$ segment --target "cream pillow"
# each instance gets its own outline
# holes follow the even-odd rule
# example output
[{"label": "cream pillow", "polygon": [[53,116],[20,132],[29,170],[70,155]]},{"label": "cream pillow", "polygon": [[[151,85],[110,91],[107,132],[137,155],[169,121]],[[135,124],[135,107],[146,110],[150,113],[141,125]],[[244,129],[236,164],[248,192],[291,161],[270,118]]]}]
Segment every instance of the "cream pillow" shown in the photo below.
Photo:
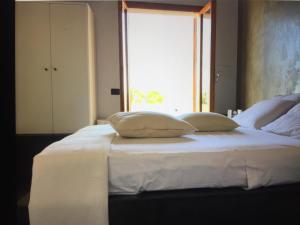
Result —
[{"label": "cream pillow", "polygon": [[253,105],[249,108],[234,117],[233,120],[243,127],[259,129],[264,126],[276,119],[287,112],[289,109],[293,107],[296,103],[295,101],[284,100],[280,98],[272,98],[274,99],[264,100],[259,102]]},{"label": "cream pillow", "polygon": [[278,95],[274,97],[274,98],[293,101],[300,103],[300,93],[293,93],[295,94],[285,95]]},{"label": "cream pillow", "polygon": [[184,114],[178,117],[179,118],[185,121],[186,121],[192,125],[200,131],[229,131],[234,129],[238,127],[239,125],[235,122],[229,118],[223,115],[217,113],[203,112],[199,112],[195,113],[190,113]]},{"label": "cream pillow", "polygon": [[109,117],[108,120],[112,126],[121,136],[126,137],[177,137],[183,135],[192,133],[196,130],[193,126],[186,122],[169,115],[164,114],[155,112],[118,112]]},{"label": "cream pillow", "polygon": [[296,105],[285,114],[280,117],[274,121],[268,124],[268,125],[261,128],[264,131],[271,132],[276,134],[299,138],[300,136],[300,103]]}]

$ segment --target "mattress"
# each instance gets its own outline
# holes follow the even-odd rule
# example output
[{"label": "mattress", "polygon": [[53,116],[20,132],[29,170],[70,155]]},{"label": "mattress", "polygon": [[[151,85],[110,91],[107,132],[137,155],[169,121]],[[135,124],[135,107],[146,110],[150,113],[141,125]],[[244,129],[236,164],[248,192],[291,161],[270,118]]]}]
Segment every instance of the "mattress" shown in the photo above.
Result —
[{"label": "mattress", "polygon": [[[257,186],[265,186],[282,183],[288,183],[299,182],[300,174],[300,140],[252,129],[238,128],[230,132],[201,132],[176,138],[123,138],[116,134],[112,141],[108,158],[109,162],[109,191],[111,195],[120,194],[135,194],[144,191],[167,190],[196,188],[207,187],[221,187],[236,186],[244,188],[253,188]],[[104,125],[101,129],[113,129],[108,125]]]}]

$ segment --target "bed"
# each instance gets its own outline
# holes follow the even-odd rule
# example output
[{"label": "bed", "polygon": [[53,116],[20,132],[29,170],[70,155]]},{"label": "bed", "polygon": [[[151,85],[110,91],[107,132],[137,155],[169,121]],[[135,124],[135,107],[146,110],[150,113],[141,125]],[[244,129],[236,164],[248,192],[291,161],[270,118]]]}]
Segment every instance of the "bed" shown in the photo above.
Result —
[{"label": "bed", "polygon": [[[300,154],[300,140],[253,129],[238,128],[230,132],[203,132],[176,138],[151,138],[147,139],[121,138],[110,125],[95,125],[84,128],[58,142],[52,144],[35,157],[29,210],[32,225],[40,224],[108,224],[113,225],[156,224],[269,224],[300,224],[298,216],[299,211]],[[253,215],[266,217],[260,221]],[[250,217],[241,223],[242,218]]]},{"label": "bed", "polygon": [[[177,117],[155,112],[118,112],[108,118],[110,125],[96,125],[83,128],[71,135],[50,145],[34,158],[29,213],[31,225],[87,225],[183,224],[300,224],[298,216],[299,212],[300,152],[300,93],[260,101],[232,119],[216,113],[187,113]],[[263,215],[261,220],[256,218]]]},{"label": "bed", "polygon": [[[300,154],[299,150],[300,144],[299,140],[287,137],[276,135],[261,131],[243,128],[238,128],[231,132],[201,132],[177,138],[159,138],[135,139],[123,138],[117,135],[113,138],[110,149],[109,158],[109,189],[111,194],[136,194],[145,191],[168,190],[208,187],[223,187],[236,186],[250,189],[257,187],[283,183],[295,182],[291,176],[295,176],[297,180],[300,176]],[[253,180],[259,176],[271,176],[271,173],[273,177],[265,177],[258,181]],[[109,125],[101,129],[110,129]],[[275,176],[282,176],[276,180]],[[297,173],[292,175],[291,170]],[[283,171],[286,169],[290,171]]]}]

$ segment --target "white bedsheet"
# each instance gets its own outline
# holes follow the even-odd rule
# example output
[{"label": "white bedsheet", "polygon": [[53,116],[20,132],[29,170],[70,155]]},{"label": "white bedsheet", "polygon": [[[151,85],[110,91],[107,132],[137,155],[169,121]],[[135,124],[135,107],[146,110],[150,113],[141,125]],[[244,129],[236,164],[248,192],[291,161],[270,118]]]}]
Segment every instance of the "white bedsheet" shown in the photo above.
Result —
[{"label": "white bedsheet", "polygon": [[252,129],[239,128],[231,132],[203,132],[185,136],[180,138],[168,138],[130,139],[117,136],[113,139],[109,156],[109,189],[111,194],[134,194],[143,191],[177,189],[205,187],[218,187],[239,186],[249,189],[257,187],[283,183],[300,182],[300,141],[298,140],[261,131]]},{"label": "white bedsheet", "polygon": [[108,194],[132,194],[144,190],[160,190],[205,187],[216,187],[239,186],[249,189],[263,186],[300,181],[300,144],[299,140],[253,130],[239,129],[233,132],[211,133],[201,133],[180,138],[146,139],[124,139],[119,137],[109,125],[98,125],[84,128],[60,141],[49,146],[34,158],[31,192],[29,205],[30,225],[108,225]]},{"label": "white bedsheet", "polygon": [[32,181],[29,205],[29,209],[30,225],[108,225],[108,170],[107,158],[111,141],[115,134],[112,129],[102,129],[95,126],[91,126],[80,130],[74,134],[65,138],[58,142],[52,144],[45,149],[39,154],[34,157]]}]

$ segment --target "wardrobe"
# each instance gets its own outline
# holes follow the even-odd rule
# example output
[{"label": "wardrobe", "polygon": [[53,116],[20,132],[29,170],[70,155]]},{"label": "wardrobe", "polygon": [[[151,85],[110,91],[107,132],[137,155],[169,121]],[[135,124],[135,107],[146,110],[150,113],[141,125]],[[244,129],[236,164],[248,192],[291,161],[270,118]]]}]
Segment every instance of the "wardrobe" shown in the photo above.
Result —
[{"label": "wardrobe", "polygon": [[95,123],[95,74],[93,15],[88,3],[80,3],[19,2],[16,3],[15,20],[15,48],[16,70],[16,128],[17,134],[48,134],[71,133],[85,126],[90,125]]}]

